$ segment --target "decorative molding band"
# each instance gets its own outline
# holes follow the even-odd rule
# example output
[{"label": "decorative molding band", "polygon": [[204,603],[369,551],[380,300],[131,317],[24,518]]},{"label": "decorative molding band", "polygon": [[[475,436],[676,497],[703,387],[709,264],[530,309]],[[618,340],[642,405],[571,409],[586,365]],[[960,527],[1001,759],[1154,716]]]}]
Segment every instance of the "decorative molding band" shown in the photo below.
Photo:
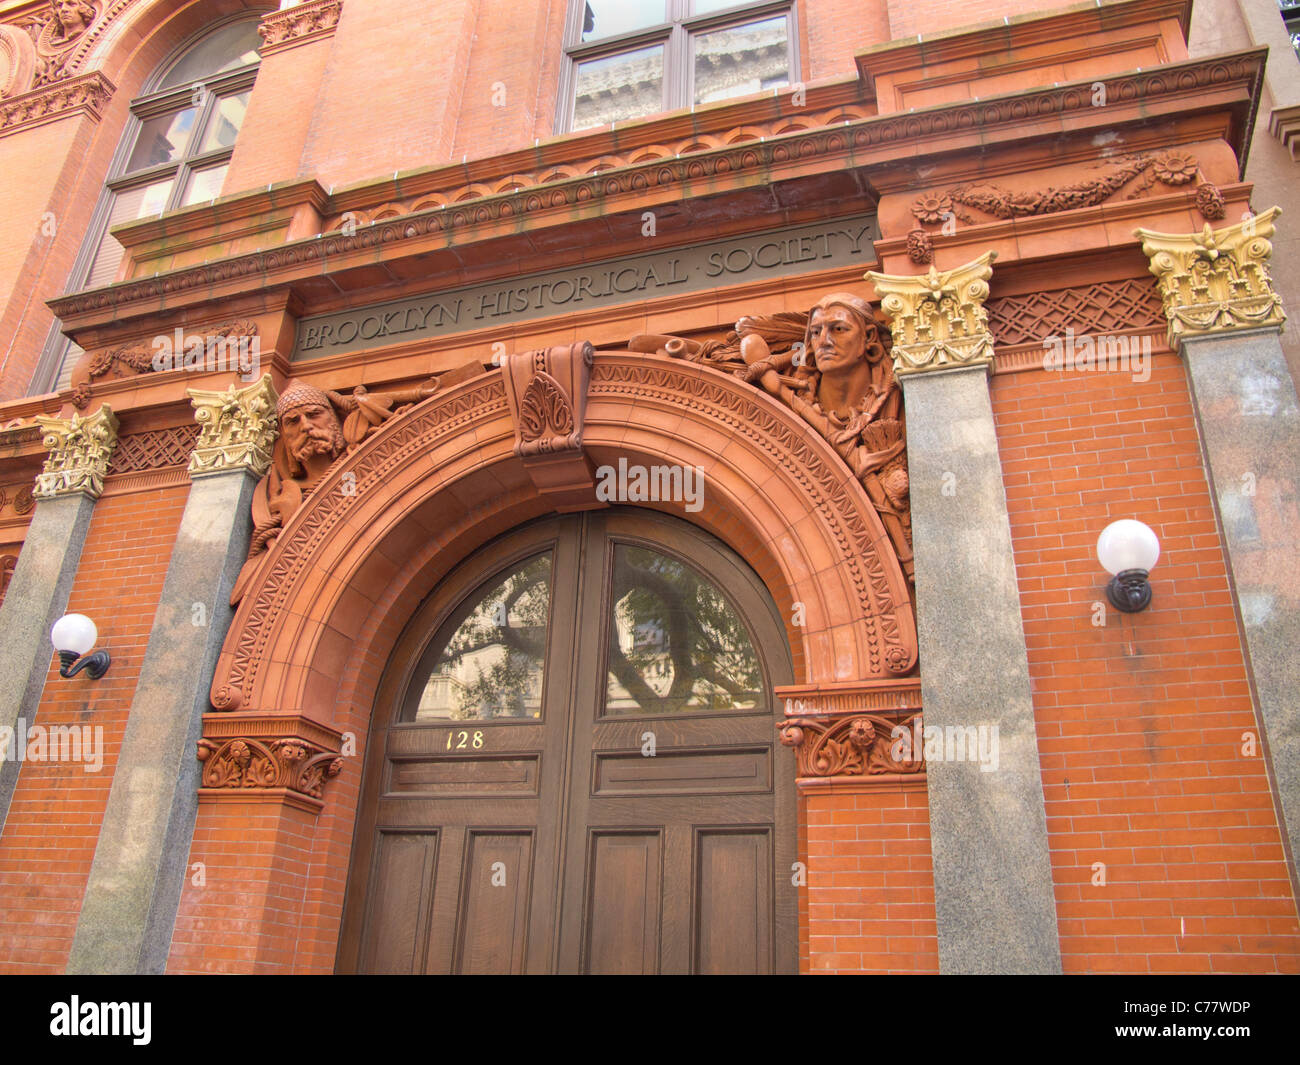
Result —
[{"label": "decorative molding band", "polygon": [[923,735],[922,714],[917,712],[895,718],[872,714],[857,714],[812,718],[798,717],[788,719],[779,726],[781,743],[795,749],[799,777],[859,777],[881,775],[917,775],[926,772],[922,744],[914,744],[914,738]]},{"label": "decorative molding band", "polygon": [[919,676],[906,678],[813,685],[790,685],[776,688],[774,695],[784,703],[784,711],[787,717],[872,713],[904,713],[919,710],[921,706],[921,682]]},{"label": "decorative molding band", "polygon": [[282,802],[316,814],[322,809],[325,784],[343,771],[342,734],[296,714],[270,713],[204,715],[204,736],[198,743],[197,757],[203,764],[199,801],[261,801]]},{"label": "decorative molding band", "polygon": [[[877,150],[882,160],[902,145],[918,153],[926,140],[1001,128],[1013,131],[1027,120],[1077,113],[1092,114],[1092,81],[913,113],[846,120],[839,126],[781,133],[773,137],[686,151],[680,156],[609,163],[613,169],[574,178],[550,178],[549,173],[505,176],[500,189],[473,185],[430,200],[427,209],[403,216],[401,207],[371,224],[162,274],[53,300],[49,306],[61,319],[216,287],[242,278],[263,287],[290,280],[299,273],[317,275],[335,258],[406,242],[427,244],[431,236],[463,243],[481,238],[473,231],[507,222],[516,231],[532,219],[572,220],[574,211],[603,205],[606,214],[619,210],[620,197],[640,203],[655,190],[681,196],[717,192],[717,182],[748,173],[779,179],[783,173],[807,173],[811,167],[869,166]],[[1252,51],[1103,79],[1111,100],[1135,105],[1192,98],[1204,90],[1254,86],[1262,75],[1263,51]]]},{"label": "decorative molding band", "polygon": [[865,275],[882,298],[881,309],[890,317],[893,340],[892,354],[896,376],[976,366],[990,367],[993,360],[993,337],[989,330],[987,309],[983,306],[989,294],[989,284],[995,252],[991,251],[962,266],[939,274],[932,264],[925,276],[898,276],[869,271]]},{"label": "decorative molding band", "polygon": [[232,383],[224,392],[187,389],[195,409],[195,419],[199,427],[198,438],[189,462],[190,477],[245,468],[259,478],[268,470],[278,429],[275,407],[279,398],[268,373],[260,381],[239,390]]},{"label": "decorative molding band", "polygon": [[96,499],[102,494],[109,460],[117,441],[118,421],[108,405],[103,405],[95,414],[85,417],[75,414],[69,419],[38,415],[36,419],[44,431],[44,446],[50,452],[43,471],[36,479],[35,497],[39,499],[83,492]]},{"label": "decorative molding band", "polygon": [[133,494],[133,493],[183,487],[187,489],[191,482],[186,468],[183,464],[162,468],[109,476],[105,480],[105,486],[101,498]]},{"label": "decorative molding band", "polygon": [[332,35],[340,19],[343,5],[341,0],[311,0],[291,8],[271,13],[262,19],[257,31],[264,41],[259,53],[264,59],[269,55]]},{"label": "decorative molding band", "polygon": [[109,476],[138,473],[186,466],[199,431],[196,425],[183,425],[120,436],[106,471]]},{"label": "decorative molding band", "polygon": [[1286,107],[1274,108],[1271,112],[1269,122],[1270,133],[1281,142],[1290,154],[1293,160],[1300,161],[1300,103]]},{"label": "decorative molding band", "polygon": [[116,88],[101,72],[92,73],[60,81],[0,102],[0,137],[71,115],[80,113],[98,121]]},{"label": "decorative molding band", "polygon": [[1176,349],[1180,339],[1235,330],[1282,326],[1285,317],[1280,296],[1274,290],[1267,266],[1272,250],[1273,220],[1282,212],[1275,206],[1230,227],[1213,231],[1207,222],[1200,234],[1166,234],[1140,229],[1134,231],[1150,261],[1150,272],[1156,277],[1168,322],[1169,344]]}]

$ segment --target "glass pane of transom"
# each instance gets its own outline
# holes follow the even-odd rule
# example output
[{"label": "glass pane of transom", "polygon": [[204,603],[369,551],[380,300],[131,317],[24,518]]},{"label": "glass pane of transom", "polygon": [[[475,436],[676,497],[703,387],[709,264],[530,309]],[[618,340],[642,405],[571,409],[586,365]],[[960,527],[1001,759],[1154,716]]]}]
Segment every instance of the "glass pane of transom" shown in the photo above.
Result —
[{"label": "glass pane of transom", "polygon": [[200,147],[199,151],[204,152],[233,147],[247,109],[250,93],[246,92],[222,98],[217,103]]},{"label": "glass pane of transom", "polygon": [[789,47],[786,15],[761,21],[697,34],[694,38],[694,98],[696,105],[789,85]]},{"label": "glass pane of transom", "polygon": [[658,45],[578,64],[573,129],[578,130],[646,116],[663,110],[663,83],[664,63],[663,46]]},{"label": "glass pane of transom", "polygon": [[443,627],[435,642],[441,641],[430,671],[423,681],[420,699],[414,713],[414,720],[455,720],[538,719],[541,715],[544,661],[550,606],[552,558],[549,553],[526,560],[479,588]]},{"label": "glass pane of transom", "polygon": [[155,116],[144,120],[126,170],[132,172],[175,160],[184,156],[198,108],[190,107],[175,113]]},{"label": "glass pane of transom", "polygon": [[617,544],[614,551],[613,603],[607,640],[607,686],[605,706],[606,714],[640,714],[753,709],[764,704],[761,668],[746,627],[722,591],[686,564],[645,548]]},{"label": "glass pane of transom", "polygon": [[249,20],[230,25],[206,37],[179,59],[158,85],[158,91],[197,81],[250,64],[258,60],[261,41],[257,31],[258,20]]},{"label": "glass pane of transom", "polygon": [[589,41],[614,36],[661,24],[666,21],[666,0],[587,0],[583,12],[583,22],[581,28],[581,41]]}]

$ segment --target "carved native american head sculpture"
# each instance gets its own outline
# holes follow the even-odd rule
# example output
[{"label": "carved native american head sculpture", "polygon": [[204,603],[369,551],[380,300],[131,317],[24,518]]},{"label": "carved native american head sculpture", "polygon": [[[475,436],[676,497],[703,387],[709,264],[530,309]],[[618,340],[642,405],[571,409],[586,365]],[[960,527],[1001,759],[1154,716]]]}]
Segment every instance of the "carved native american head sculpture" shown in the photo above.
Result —
[{"label": "carved native american head sculpture", "polygon": [[482,364],[472,362],[412,389],[371,393],[363,386],[357,386],[349,396],[291,379],[278,401],[276,411],[279,434],[272,455],[271,467],[255,488],[252,505],[253,529],[248,559],[237,578],[231,597],[232,605],[238,603],[259,571],[273,542],[337,460],[356,448],[393,417],[399,416],[414,404],[442,389],[483,373]]},{"label": "carved native american head sculpture", "polygon": [[910,583],[914,577],[902,391],[893,373],[890,333],[867,301],[851,293],[839,292],[822,297],[808,312],[743,317],[724,341],[698,341],[666,336],[638,336],[629,341],[630,349],[699,361],[757,385],[800,415],[836,450],[868,494],[887,531],[900,566]]}]

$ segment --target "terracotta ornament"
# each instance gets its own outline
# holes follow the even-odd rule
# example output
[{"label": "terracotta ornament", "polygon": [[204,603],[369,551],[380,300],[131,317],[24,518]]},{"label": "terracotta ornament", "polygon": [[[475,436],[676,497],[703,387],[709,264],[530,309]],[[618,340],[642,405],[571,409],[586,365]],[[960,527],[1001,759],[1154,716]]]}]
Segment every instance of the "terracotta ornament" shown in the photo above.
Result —
[{"label": "terracotta ornament", "polygon": [[267,556],[269,547],[337,459],[354,450],[390,420],[439,390],[482,373],[482,366],[475,361],[412,389],[372,393],[358,385],[349,397],[292,379],[276,403],[275,414],[279,436],[272,451],[270,468],[255,488],[252,505],[253,527],[249,555],[235,583],[230,604],[237,604]]},{"label": "terracotta ornament", "polygon": [[705,362],[759,386],[796,412],[834,448],[866,491],[885,526],[901,569],[910,583],[914,580],[909,493],[902,394],[889,357],[891,342],[888,330],[877,321],[870,305],[860,297],[847,293],[834,293],[820,299],[809,313],[742,318],[726,342],[699,342],[664,336],[638,336],[629,343],[629,348]]}]

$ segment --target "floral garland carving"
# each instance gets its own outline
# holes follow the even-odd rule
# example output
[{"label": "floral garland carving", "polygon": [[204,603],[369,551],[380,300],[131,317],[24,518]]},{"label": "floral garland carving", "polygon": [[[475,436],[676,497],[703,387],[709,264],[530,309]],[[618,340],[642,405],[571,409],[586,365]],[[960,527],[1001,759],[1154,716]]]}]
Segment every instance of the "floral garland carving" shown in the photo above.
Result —
[{"label": "floral garland carving", "polygon": [[796,750],[799,777],[867,776],[885,774],[922,774],[926,770],[922,752],[918,751],[915,760],[910,757],[911,743],[906,744],[907,757],[895,759],[895,728],[904,728],[910,733],[920,725],[922,715],[918,712],[907,717],[891,718],[878,715],[858,714],[827,718],[803,717],[788,719],[779,726],[781,743]]},{"label": "floral garland carving", "polygon": [[[912,213],[919,225],[938,226],[955,219],[973,225],[978,221],[958,206],[970,207],[999,220],[1041,215],[1095,206],[1108,200],[1131,182],[1137,181],[1125,198],[1131,200],[1139,198],[1157,183],[1172,187],[1187,185],[1200,177],[1202,182],[1197,191],[1197,207],[1206,218],[1223,218],[1223,199],[1217,187],[1205,181],[1195,157],[1186,151],[1170,151],[1155,155],[1132,156],[1120,161],[1120,165],[1101,174],[1061,188],[1049,187],[1040,190],[1008,191],[995,184],[960,184],[939,193],[928,193],[917,198],[912,205]],[[931,261],[913,257],[914,262]],[[909,235],[909,256],[913,250]]]},{"label": "floral garland carving", "polygon": [[249,737],[217,740],[201,739],[198,744],[198,758],[203,763],[201,788],[222,791],[252,789],[262,790],[282,788],[313,799],[321,800],[326,781],[335,777],[343,770],[344,760],[338,753],[297,738],[282,738],[265,741]]},{"label": "floral garland carving", "polygon": [[[828,163],[848,155],[883,149],[968,130],[1018,124],[1029,118],[1091,110],[1090,85],[1051,88],[1006,99],[980,101],[937,111],[848,120],[840,126],[785,133],[775,138],[630,164],[616,170],[582,177],[551,180],[545,175],[528,175],[542,184],[483,194],[469,202],[448,202],[399,218],[360,227],[350,234],[340,231],[116,286],[63,297],[50,304],[61,319],[141,301],[172,297],[246,278],[263,285],[277,282],[299,269],[319,272],[322,264],[342,256],[408,240],[455,234],[457,242],[474,240],[473,228],[550,213],[567,215],[574,207],[628,195],[641,197],[654,188],[686,195],[692,186],[735,173],[775,170],[820,159]],[[1190,95],[1209,85],[1223,86],[1245,80],[1253,85],[1261,75],[1262,55],[1254,51],[1106,79],[1107,91],[1116,98],[1135,103],[1167,95]]]}]

